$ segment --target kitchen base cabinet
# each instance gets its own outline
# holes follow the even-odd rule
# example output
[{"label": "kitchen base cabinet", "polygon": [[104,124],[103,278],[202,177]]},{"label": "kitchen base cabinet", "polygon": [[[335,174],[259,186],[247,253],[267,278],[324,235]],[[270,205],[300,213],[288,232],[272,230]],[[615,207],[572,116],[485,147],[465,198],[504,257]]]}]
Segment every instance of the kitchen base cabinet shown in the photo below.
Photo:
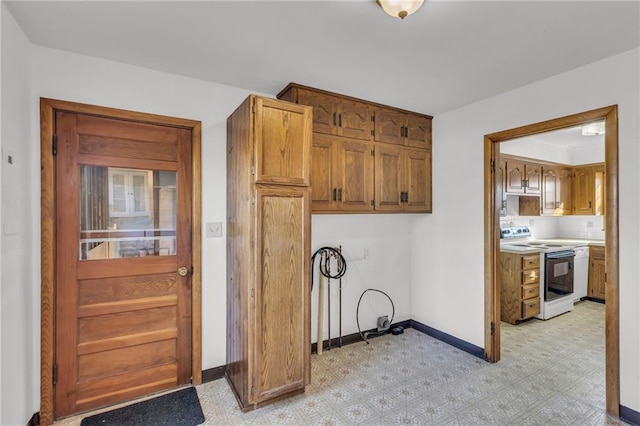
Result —
[{"label": "kitchen base cabinet", "polygon": [[522,320],[536,316],[540,311],[540,297],[539,293],[540,287],[539,281],[540,277],[540,253],[524,254],[501,252],[500,259],[501,299],[501,321],[514,324]]},{"label": "kitchen base cabinet", "polygon": [[282,101],[250,96],[227,120],[227,216],[227,348],[226,377],[242,410],[247,411],[304,391],[310,380],[310,257],[311,217],[309,184],[311,139],[311,108]]},{"label": "kitchen base cabinet", "polygon": [[589,246],[589,259],[588,288],[588,297],[604,301],[605,301],[606,290],[605,259],[605,248],[598,246]]}]

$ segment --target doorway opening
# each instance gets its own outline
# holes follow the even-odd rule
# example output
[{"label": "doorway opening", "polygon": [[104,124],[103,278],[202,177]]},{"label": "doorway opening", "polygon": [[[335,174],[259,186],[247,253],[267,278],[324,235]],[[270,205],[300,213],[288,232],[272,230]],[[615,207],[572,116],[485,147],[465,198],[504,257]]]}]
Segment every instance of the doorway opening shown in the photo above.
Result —
[{"label": "doorway opening", "polygon": [[503,201],[497,196],[496,173],[500,151],[500,143],[515,139],[547,132],[603,121],[605,126],[605,160],[606,176],[604,192],[605,196],[606,214],[604,220],[605,242],[606,303],[605,308],[605,379],[606,409],[609,414],[619,417],[620,401],[619,340],[619,249],[618,196],[618,128],[617,105],[597,109],[486,135],[484,139],[485,165],[485,298],[485,356],[488,361],[495,362],[500,361],[500,321],[501,315],[500,248],[500,211]]}]

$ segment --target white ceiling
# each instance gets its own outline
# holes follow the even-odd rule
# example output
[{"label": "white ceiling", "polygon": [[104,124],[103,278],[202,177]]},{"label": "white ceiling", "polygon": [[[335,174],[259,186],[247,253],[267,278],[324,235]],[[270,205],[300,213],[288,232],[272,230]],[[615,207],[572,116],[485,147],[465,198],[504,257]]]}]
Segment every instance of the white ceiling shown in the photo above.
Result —
[{"label": "white ceiling", "polygon": [[276,95],[290,81],[433,115],[453,109],[640,46],[640,3],[636,1],[483,1],[427,0],[419,11],[402,21],[388,16],[371,0],[305,1],[77,1],[4,1],[32,43]]}]

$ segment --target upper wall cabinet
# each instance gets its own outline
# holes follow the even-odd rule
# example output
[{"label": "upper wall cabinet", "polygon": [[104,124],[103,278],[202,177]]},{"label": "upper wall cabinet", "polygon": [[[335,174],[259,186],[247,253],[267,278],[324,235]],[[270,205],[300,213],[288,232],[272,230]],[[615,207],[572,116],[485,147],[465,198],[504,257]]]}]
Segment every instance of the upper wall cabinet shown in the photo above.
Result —
[{"label": "upper wall cabinet", "polygon": [[366,140],[370,140],[372,135],[372,125],[371,121],[372,113],[370,105],[366,103],[354,100],[327,95],[322,93],[301,88],[296,88],[296,103],[311,106],[313,107],[313,131],[317,133],[342,136],[346,137]]},{"label": "upper wall cabinet", "polygon": [[422,148],[430,148],[432,131],[431,126],[432,121],[431,117],[414,114],[410,114],[391,109],[381,108],[376,108],[374,118],[375,124],[374,137],[375,141],[380,142]]},{"label": "upper wall cabinet", "polygon": [[312,213],[382,213],[399,212],[430,213],[432,209],[431,182],[431,127],[432,117],[291,83],[277,95],[279,99],[313,107],[313,145],[311,159]]},{"label": "upper wall cabinet", "polygon": [[574,168],[573,179],[573,214],[580,215],[605,215],[605,197],[604,193],[605,183],[605,167],[601,164],[596,165],[589,165]]},{"label": "upper wall cabinet", "polygon": [[540,195],[541,191],[541,165],[533,163],[526,163],[522,161],[507,159],[506,166],[506,192],[510,194],[517,194]]}]

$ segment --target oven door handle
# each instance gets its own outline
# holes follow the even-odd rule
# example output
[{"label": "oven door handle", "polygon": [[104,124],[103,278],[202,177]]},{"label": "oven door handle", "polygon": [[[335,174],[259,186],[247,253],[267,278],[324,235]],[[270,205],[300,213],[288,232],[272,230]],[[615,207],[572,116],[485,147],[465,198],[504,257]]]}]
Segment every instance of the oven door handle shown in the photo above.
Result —
[{"label": "oven door handle", "polygon": [[555,259],[573,257],[575,256],[575,252],[572,250],[565,250],[567,251],[562,251],[547,253],[546,256],[549,259]]}]

